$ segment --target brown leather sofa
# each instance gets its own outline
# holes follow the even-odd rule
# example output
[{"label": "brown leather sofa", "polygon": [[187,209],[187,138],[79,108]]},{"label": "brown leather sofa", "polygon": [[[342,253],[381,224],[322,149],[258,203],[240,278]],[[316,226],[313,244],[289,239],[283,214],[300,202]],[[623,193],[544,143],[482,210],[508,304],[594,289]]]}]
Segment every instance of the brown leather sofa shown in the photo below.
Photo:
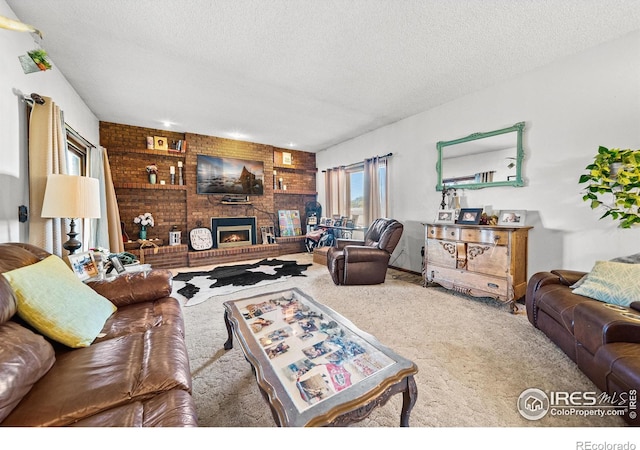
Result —
[{"label": "brown leather sofa", "polygon": [[[117,306],[117,310],[109,317],[100,335],[88,347],[73,349],[49,340],[23,322],[17,315],[15,294],[4,277],[0,275],[0,425],[14,427],[37,426],[138,427],[168,427],[197,426],[197,415],[191,392],[191,376],[184,336],[184,324],[180,304],[171,296],[173,275],[168,270],[153,270],[147,273],[127,273],[109,281],[90,282],[90,286]],[[28,244],[4,243],[0,245],[0,273],[33,264],[49,256],[47,252]]]},{"label": "brown leather sofa", "polygon": [[[640,392],[640,301],[632,303],[630,308],[605,303],[572,293],[571,287],[587,273],[567,270],[552,270],[554,271],[537,273],[531,277],[528,283],[525,302],[528,319],[537,328],[543,332],[571,358],[598,389],[611,395],[616,399],[628,402],[629,397]],[[635,411],[628,411],[624,418],[630,424],[636,426],[640,425],[640,403]]]},{"label": "brown leather sofa", "polygon": [[403,224],[394,219],[380,218],[374,221],[368,229],[362,241],[350,239],[337,239],[335,247],[328,248],[327,257],[327,266],[335,285],[362,285],[379,284],[384,282],[390,257],[401,237],[403,232]]}]

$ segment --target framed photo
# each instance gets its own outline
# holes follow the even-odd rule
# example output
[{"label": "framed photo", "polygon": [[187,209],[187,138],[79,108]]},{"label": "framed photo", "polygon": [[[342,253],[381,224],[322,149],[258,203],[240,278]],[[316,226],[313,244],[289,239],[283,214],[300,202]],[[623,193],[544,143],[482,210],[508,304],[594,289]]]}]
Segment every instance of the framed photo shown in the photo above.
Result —
[{"label": "framed photo", "polygon": [[81,281],[83,281],[98,275],[98,270],[93,256],[93,252],[85,252],[81,253],[68,255],[69,264],[74,273],[78,276]]},{"label": "framed photo", "polygon": [[524,226],[526,218],[526,210],[501,210],[498,217],[498,225],[513,226]]},{"label": "framed photo", "polygon": [[122,263],[118,257],[114,255],[109,258],[113,267],[116,271],[119,275],[120,274],[126,271]]},{"label": "framed photo", "polygon": [[168,150],[168,146],[167,139],[166,137],[154,136],[154,148],[157,150]]},{"label": "framed photo", "polygon": [[283,152],[282,155],[282,161],[283,165],[292,165],[292,154],[287,152]]},{"label": "framed photo", "polygon": [[455,210],[451,209],[447,209],[443,210],[439,210],[437,214],[436,221],[436,223],[447,224],[451,224],[455,223]]},{"label": "framed photo", "polygon": [[460,212],[457,221],[458,224],[479,224],[481,217],[483,209],[481,208],[464,208],[460,210]]},{"label": "framed photo", "polygon": [[327,219],[326,217],[321,217],[320,220],[319,225],[326,225]]}]

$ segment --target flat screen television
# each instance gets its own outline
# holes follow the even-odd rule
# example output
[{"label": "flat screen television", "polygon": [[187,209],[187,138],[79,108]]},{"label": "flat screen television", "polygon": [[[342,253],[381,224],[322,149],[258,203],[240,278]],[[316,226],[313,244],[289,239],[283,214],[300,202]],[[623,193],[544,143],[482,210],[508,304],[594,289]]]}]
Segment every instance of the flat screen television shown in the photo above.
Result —
[{"label": "flat screen television", "polygon": [[242,194],[263,195],[264,173],[264,163],[261,161],[253,161],[230,158],[226,158],[204,155],[197,155],[197,194]]}]

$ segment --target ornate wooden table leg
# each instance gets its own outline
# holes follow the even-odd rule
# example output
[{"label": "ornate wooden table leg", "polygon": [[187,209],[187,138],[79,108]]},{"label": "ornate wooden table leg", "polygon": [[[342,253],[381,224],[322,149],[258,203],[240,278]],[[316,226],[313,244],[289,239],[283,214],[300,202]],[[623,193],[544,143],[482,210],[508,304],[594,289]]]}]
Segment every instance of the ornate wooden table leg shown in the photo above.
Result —
[{"label": "ornate wooden table leg", "polygon": [[409,420],[411,411],[417,400],[417,386],[414,379],[413,375],[406,377],[406,386],[403,392],[403,403],[401,415],[401,420],[400,427],[409,427]]},{"label": "ornate wooden table leg", "polygon": [[228,338],[226,342],[224,344],[224,348],[225,350],[229,350],[233,348],[233,333],[232,326],[229,320],[228,313],[229,312],[225,310],[224,317],[226,327],[228,334]]}]

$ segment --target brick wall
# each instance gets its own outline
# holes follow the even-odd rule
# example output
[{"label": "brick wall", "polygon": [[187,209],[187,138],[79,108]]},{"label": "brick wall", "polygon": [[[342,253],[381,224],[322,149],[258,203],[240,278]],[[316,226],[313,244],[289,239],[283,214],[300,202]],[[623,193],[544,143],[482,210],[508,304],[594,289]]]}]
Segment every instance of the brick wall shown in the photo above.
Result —
[{"label": "brick wall", "polygon": [[[189,133],[183,133],[104,122],[100,122],[100,144],[107,149],[121,217],[130,240],[138,239],[139,226],[132,223],[135,216],[149,211],[154,215],[155,226],[148,229],[148,238],[159,238],[167,246],[169,231],[175,226],[182,231],[182,244],[188,244],[188,232],[200,223],[209,228],[211,217],[235,217],[256,216],[258,226],[277,225],[277,209],[298,209],[304,226],[305,221],[304,212],[306,202],[316,200],[315,153],[281,149],[266,145]],[[250,196],[250,205],[226,205],[221,203],[222,194],[197,194],[196,187],[197,154],[264,162],[264,195]],[[187,151],[183,155],[157,150],[146,150],[146,136],[165,136],[170,146],[172,141],[187,140]],[[188,260],[176,248],[169,252],[160,252],[152,256],[155,266],[171,266],[170,259],[174,263]],[[170,186],[170,166],[176,166],[176,184],[178,176],[178,161],[183,161],[184,186]],[[159,167],[158,182],[165,180],[166,186],[150,186],[146,166],[154,163]],[[287,186],[288,195],[273,189],[273,165]],[[281,167],[283,150],[292,154],[292,166]],[[287,250],[293,249],[289,244]],[[167,259],[163,265],[163,258]]]}]

